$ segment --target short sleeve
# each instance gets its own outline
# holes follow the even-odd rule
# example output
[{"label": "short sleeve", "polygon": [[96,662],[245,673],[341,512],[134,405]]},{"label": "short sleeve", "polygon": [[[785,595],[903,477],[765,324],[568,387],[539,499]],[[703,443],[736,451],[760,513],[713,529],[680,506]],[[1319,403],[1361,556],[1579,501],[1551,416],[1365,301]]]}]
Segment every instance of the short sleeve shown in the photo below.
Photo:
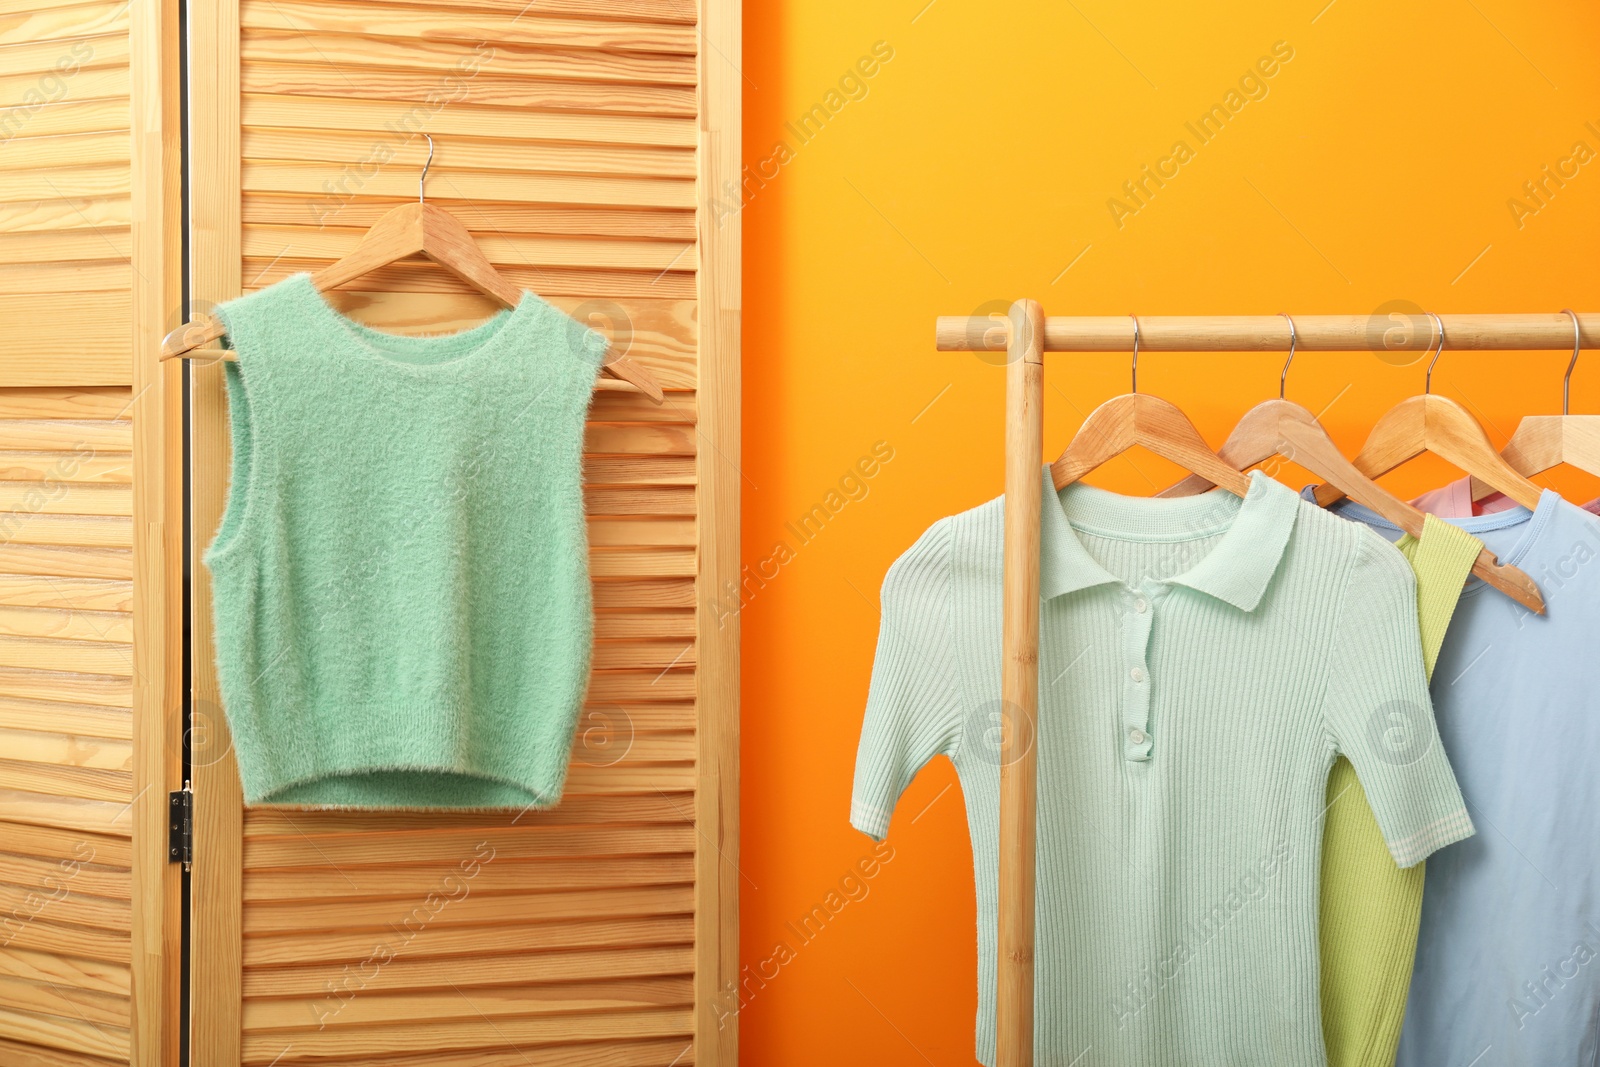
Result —
[{"label": "short sleeve", "polygon": [[935,524],[891,566],[882,585],[880,630],[857,757],[851,811],[851,824],[878,841],[886,836],[894,805],[917,772],[937,754],[953,756],[960,740],[961,716],[951,657],[950,623],[950,527],[947,519]]},{"label": "short sleeve", "polygon": [[1472,835],[1473,827],[1438,733],[1427,683],[1419,629],[1415,576],[1402,554],[1373,532],[1362,528],[1358,551],[1334,640],[1324,717],[1339,752],[1347,756],[1357,772],[1391,855],[1400,867],[1411,867],[1439,848]]}]

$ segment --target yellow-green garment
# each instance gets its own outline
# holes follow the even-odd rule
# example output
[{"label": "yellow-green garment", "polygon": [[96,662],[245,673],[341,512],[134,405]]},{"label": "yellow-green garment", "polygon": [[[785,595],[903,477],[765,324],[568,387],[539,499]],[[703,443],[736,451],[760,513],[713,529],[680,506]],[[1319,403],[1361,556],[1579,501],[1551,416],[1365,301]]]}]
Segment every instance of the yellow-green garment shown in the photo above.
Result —
[{"label": "yellow-green garment", "polygon": [[[1393,1067],[1413,968],[1420,919],[1425,863],[1399,869],[1390,853],[1351,763],[1341,755],[1329,775],[1324,833],[1320,915],[1321,990],[1323,1026],[1329,1067]],[[1425,664],[1430,677],[1448,624],[1482,542],[1454,525],[1427,514],[1421,540],[1406,536],[1395,545],[1406,555],[1416,575],[1419,623]]]}]

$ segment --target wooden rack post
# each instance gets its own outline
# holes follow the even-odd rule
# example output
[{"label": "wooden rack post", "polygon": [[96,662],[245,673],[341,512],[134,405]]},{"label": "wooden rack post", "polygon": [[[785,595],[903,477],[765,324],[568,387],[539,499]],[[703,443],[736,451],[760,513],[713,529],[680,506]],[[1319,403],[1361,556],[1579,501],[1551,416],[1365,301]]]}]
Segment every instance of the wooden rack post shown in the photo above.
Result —
[{"label": "wooden rack post", "polygon": [[[1039,302],[1019,299],[1005,317],[940,316],[936,322],[936,348],[940,351],[1006,351],[1007,359],[1002,691],[1003,720],[998,891],[997,1067],[1033,1066],[1039,559],[1043,453],[1042,431],[1043,351],[1132,351],[1134,322],[1127,316],[1044,317]],[[1155,316],[1138,318],[1140,350],[1197,352],[1289,350],[1290,328],[1283,316]],[[1430,351],[1440,339],[1429,317],[1406,324],[1372,315],[1294,316],[1297,351]],[[1566,313],[1440,316],[1446,348],[1453,350],[1569,350],[1573,344],[1573,320]],[[1600,314],[1578,314],[1580,345],[1593,344],[1600,329]]]}]

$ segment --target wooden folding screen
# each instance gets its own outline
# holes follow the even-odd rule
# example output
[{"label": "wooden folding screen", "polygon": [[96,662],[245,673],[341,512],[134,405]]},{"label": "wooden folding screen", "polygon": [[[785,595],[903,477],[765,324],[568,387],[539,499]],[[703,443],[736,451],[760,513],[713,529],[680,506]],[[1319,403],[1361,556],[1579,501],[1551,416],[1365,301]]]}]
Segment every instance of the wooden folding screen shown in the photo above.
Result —
[{"label": "wooden folding screen", "polygon": [[[730,1065],[735,1062],[737,713],[737,574],[739,221],[723,185],[738,182],[738,0],[221,0],[191,6],[193,291],[201,308],[343,255],[382,211],[414,195],[429,133],[436,143],[427,196],[459,215],[505,274],[600,328],[670,390],[659,407],[636,393],[603,388],[591,407],[585,462],[597,623],[596,663],[565,800],[551,811],[486,815],[244,809],[213,678],[208,575],[198,558],[220,515],[228,464],[221,372],[196,365],[193,380],[193,635],[195,804],[193,1053],[196,1064],[465,1065]],[[439,330],[481,319],[490,305],[432,267],[402,265],[370,276],[336,299],[347,312],[384,329]]]},{"label": "wooden folding screen", "polygon": [[166,858],[167,800],[181,773],[181,400],[176,373],[158,370],[154,347],[178,308],[177,4],[156,0],[0,0],[0,1062],[9,1067],[176,1064],[179,877]]}]

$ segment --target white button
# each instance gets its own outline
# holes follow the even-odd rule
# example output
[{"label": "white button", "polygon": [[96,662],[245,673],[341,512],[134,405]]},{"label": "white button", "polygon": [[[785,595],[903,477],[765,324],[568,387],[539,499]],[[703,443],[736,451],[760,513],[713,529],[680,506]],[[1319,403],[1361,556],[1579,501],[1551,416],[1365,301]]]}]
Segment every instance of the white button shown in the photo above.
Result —
[{"label": "white button", "polygon": [[1144,671],[1138,667],[1133,667],[1130,672],[1131,679],[1136,683],[1143,682],[1145,675]]},{"label": "white button", "polygon": [[1137,613],[1143,613],[1147,611],[1148,607],[1148,602],[1144,597],[1139,597],[1134,600],[1134,608]]},{"label": "white button", "polygon": [[1143,730],[1137,727],[1130,729],[1129,737],[1131,742],[1135,745],[1141,745],[1146,741],[1147,736]]}]

